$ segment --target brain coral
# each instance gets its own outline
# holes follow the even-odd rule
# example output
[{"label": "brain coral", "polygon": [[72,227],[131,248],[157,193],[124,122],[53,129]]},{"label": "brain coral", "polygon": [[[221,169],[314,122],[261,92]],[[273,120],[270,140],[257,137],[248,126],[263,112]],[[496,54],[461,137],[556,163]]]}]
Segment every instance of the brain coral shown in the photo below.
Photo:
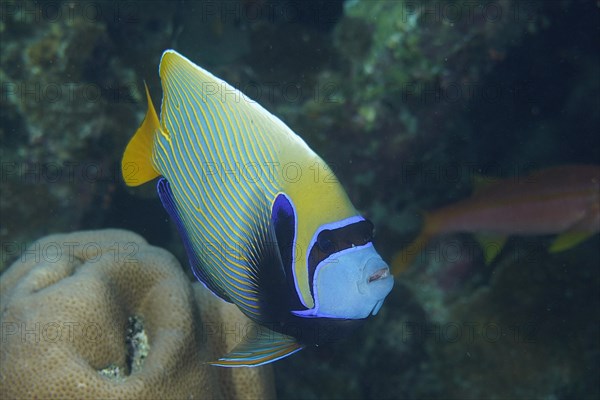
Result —
[{"label": "brain coral", "polygon": [[52,235],[35,242],[0,278],[0,323],[1,327],[0,374],[0,393],[3,399],[14,398],[255,398],[274,397],[271,368],[244,368],[228,369],[206,365],[206,361],[213,360],[237,344],[250,323],[235,307],[216,298],[201,285],[191,285],[174,256],[166,251],[149,245],[138,235],[123,230],[101,230]]}]

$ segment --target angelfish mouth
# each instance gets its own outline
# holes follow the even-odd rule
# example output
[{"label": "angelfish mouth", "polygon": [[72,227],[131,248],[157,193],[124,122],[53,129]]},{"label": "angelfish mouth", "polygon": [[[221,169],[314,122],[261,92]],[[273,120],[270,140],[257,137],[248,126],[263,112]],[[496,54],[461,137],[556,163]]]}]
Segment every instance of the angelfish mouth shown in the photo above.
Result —
[{"label": "angelfish mouth", "polygon": [[380,269],[376,271],[376,272],[369,276],[368,280],[368,284],[369,283],[383,279],[387,278],[390,274],[389,269],[386,265],[386,267]]}]

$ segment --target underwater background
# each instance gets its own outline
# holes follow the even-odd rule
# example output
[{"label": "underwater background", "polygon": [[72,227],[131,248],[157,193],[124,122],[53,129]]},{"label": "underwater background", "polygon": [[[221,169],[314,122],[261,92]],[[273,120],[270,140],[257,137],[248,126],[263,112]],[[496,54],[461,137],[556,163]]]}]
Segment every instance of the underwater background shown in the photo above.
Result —
[{"label": "underwater background", "polygon": [[[414,239],[421,228],[423,210],[432,210],[468,197],[480,177],[517,178],[551,166],[600,163],[600,13],[598,2],[586,0],[412,1],[408,0],[288,1],[251,0],[197,1],[2,1],[0,9],[0,47],[1,114],[0,271],[9,266],[32,241],[51,233],[112,227],[133,230],[154,245],[168,249],[188,268],[183,246],[152,185],[131,189],[123,184],[119,167],[124,148],[145,115],[144,80],[156,101],[161,97],[157,67],[163,50],[173,48],[250,96],[290,126],[331,166],[353,202],[376,226],[375,246],[388,261]],[[472,234],[454,233],[436,238],[438,247],[449,244],[465,251],[460,258],[428,253],[396,277],[396,285],[378,316],[346,340],[301,352],[274,364],[277,397],[284,399],[337,398],[535,398],[552,399],[600,397],[600,241],[597,233],[573,248],[555,254],[546,251],[554,236],[511,236],[498,256],[487,266]]]}]

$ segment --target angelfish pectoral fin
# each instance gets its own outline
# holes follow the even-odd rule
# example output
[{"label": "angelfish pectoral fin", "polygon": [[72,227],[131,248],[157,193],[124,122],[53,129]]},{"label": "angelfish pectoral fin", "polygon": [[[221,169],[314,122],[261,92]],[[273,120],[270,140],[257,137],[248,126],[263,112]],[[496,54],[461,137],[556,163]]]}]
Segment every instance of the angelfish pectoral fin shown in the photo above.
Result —
[{"label": "angelfish pectoral fin", "polygon": [[294,338],[268,329],[262,326],[255,325],[245,336],[242,342],[237,345],[233,350],[216,361],[208,362],[212,365],[226,367],[254,367],[270,363],[288,356],[297,352],[303,348]]}]

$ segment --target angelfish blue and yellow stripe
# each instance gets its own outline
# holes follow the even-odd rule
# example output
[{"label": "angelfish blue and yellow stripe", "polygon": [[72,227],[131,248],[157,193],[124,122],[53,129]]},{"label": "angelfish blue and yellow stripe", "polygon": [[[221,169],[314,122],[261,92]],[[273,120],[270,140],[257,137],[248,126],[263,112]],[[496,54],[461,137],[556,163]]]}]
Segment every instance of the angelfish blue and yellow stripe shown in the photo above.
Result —
[{"label": "angelfish blue and yellow stripe", "polygon": [[340,184],[313,172],[327,169],[326,164],[283,122],[237,90],[173,50],[166,50],[163,55],[158,69],[164,91],[159,119],[147,89],[148,111],[142,124],[126,148],[122,162],[123,178],[128,186],[138,186],[162,175],[157,186],[160,199],[179,229],[194,273],[214,294],[237,305],[242,312],[259,324],[261,331],[213,364],[224,366],[254,366],[271,362],[296,352],[305,346],[330,340],[378,311],[393,285],[389,270],[371,244],[373,226],[356,211]]}]

